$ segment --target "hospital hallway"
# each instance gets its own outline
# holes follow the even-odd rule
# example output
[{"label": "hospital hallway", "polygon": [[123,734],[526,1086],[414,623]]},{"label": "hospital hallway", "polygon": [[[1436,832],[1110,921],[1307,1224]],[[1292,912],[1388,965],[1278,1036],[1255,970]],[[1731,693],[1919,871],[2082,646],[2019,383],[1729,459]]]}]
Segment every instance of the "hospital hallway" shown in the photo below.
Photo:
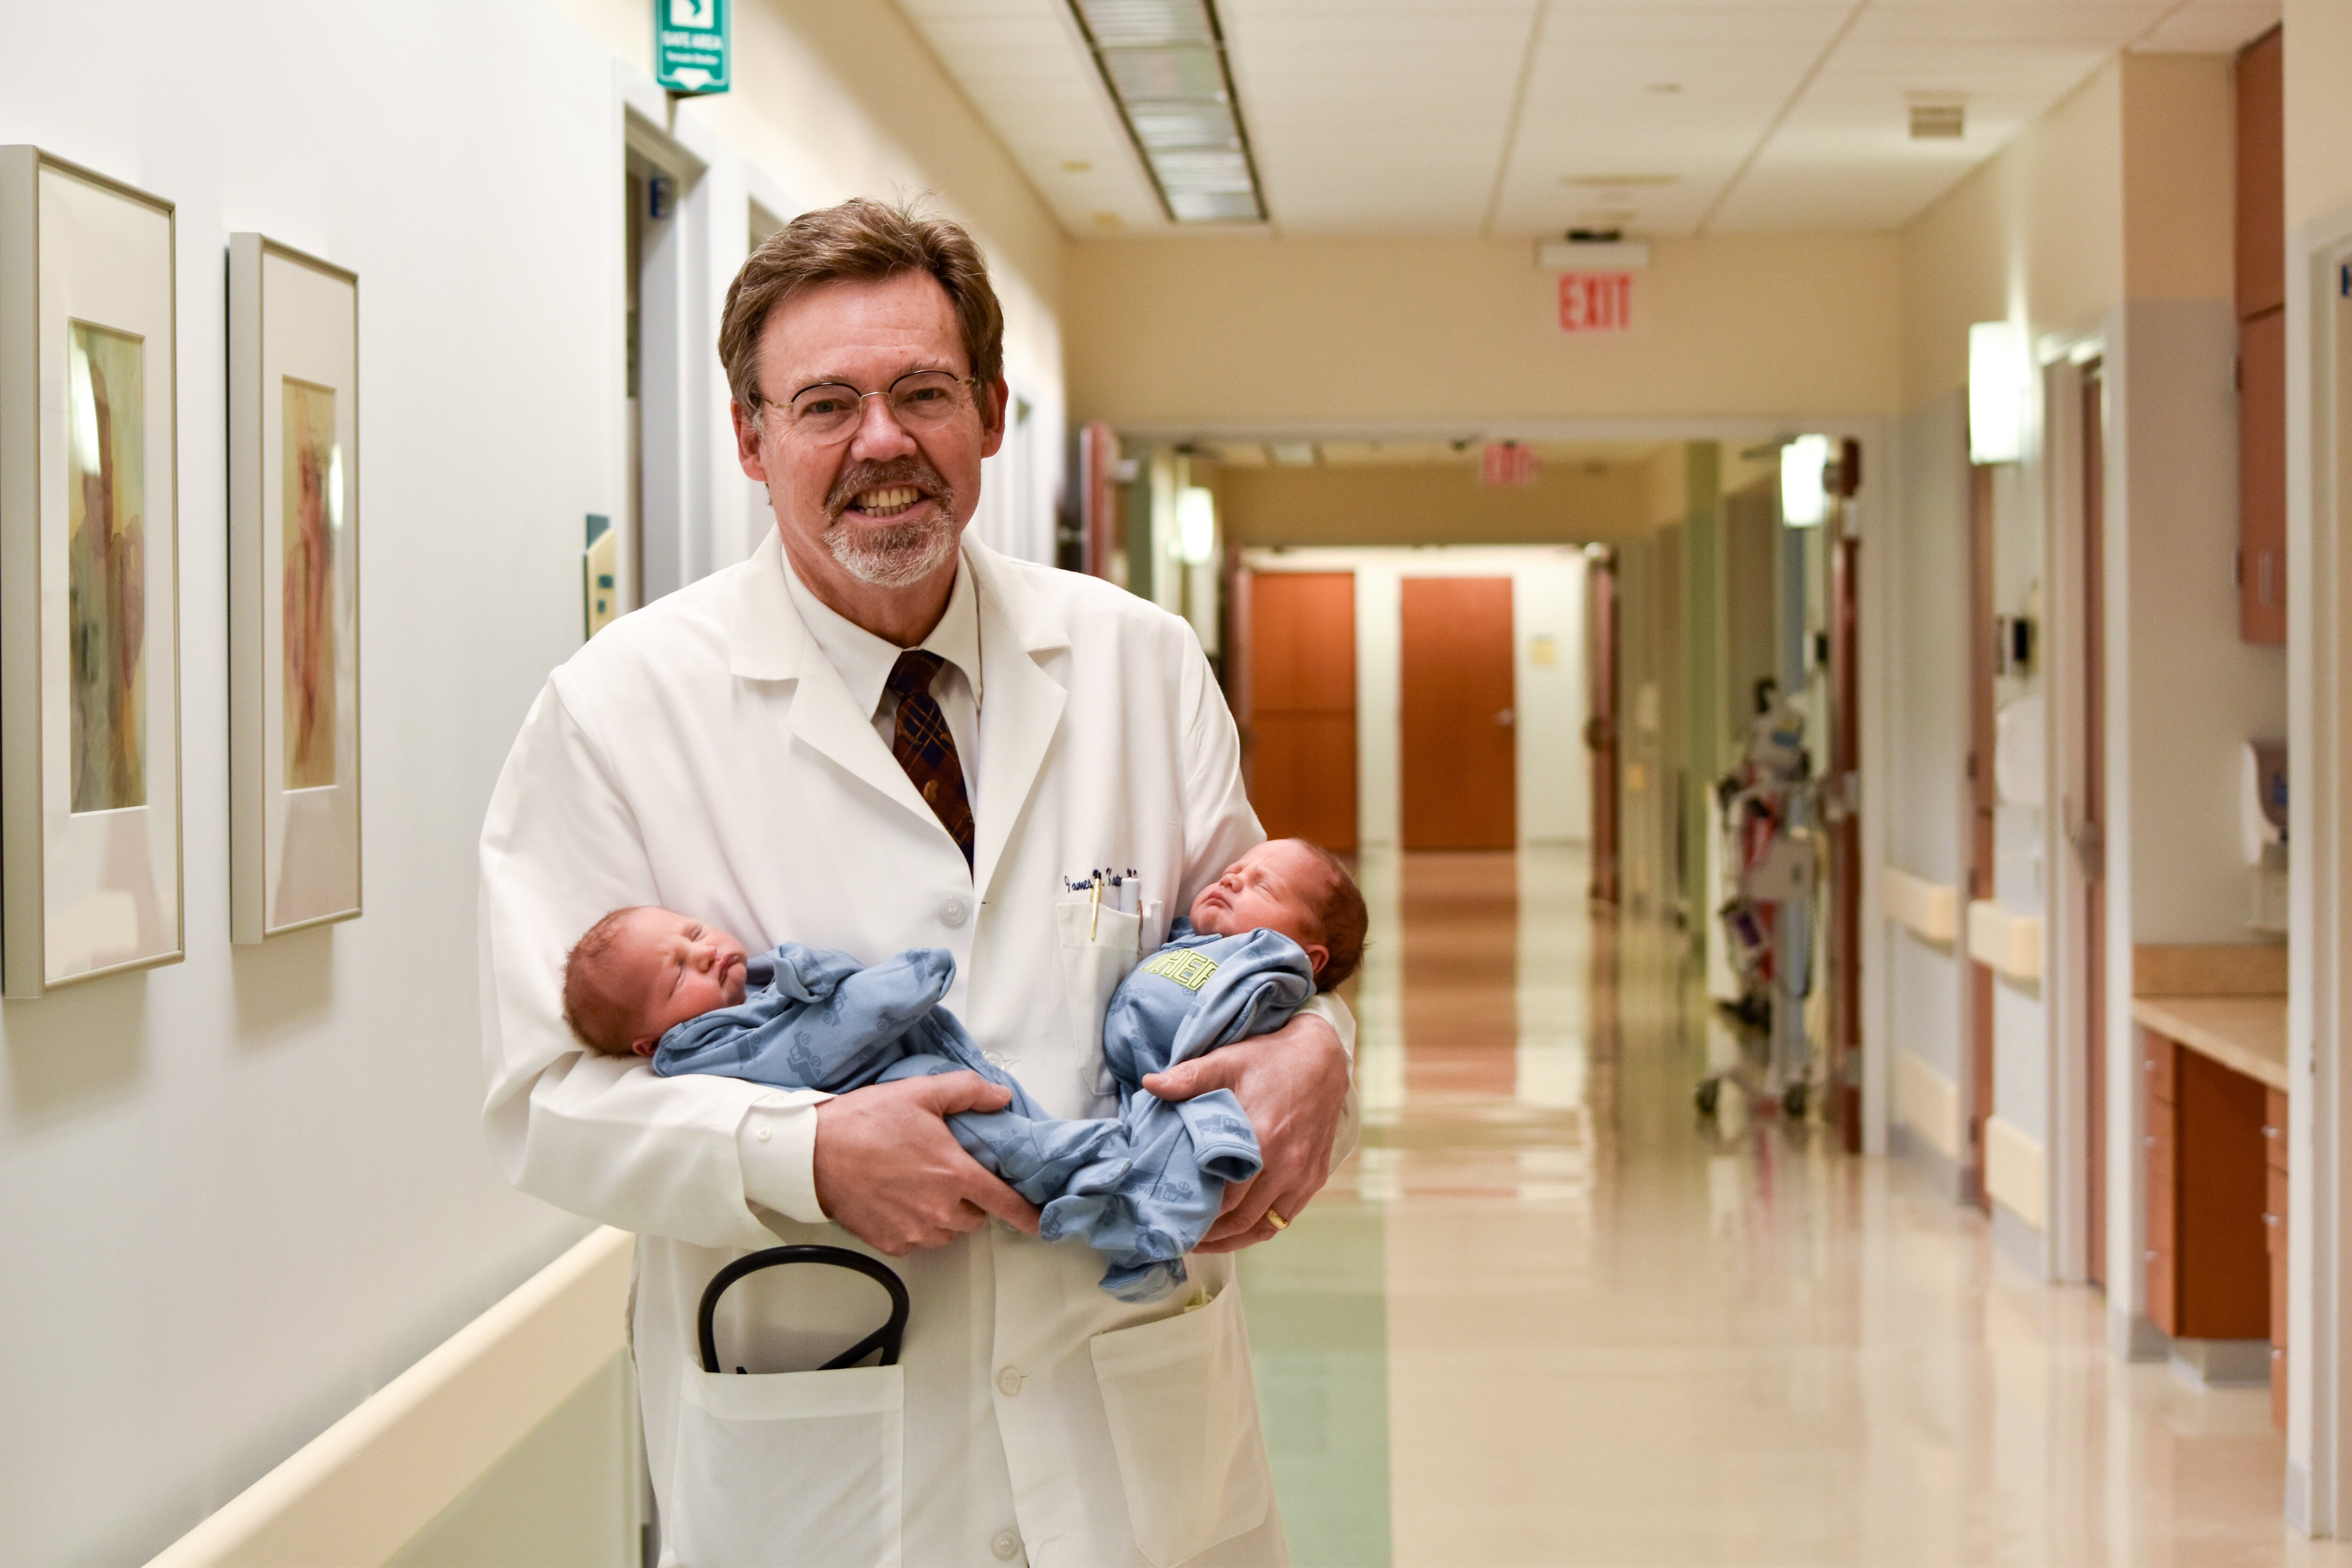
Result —
[{"label": "hospital hallway", "polygon": [[1582,850],[1553,847],[1486,855],[1370,855],[1362,869],[1373,928],[1357,997],[1367,1118],[1360,1148],[1289,1235],[1245,1254],[1243,1273],[1264,1418],[1294,1560],[1298,1565],[1574,1563],[2328,1563],[2352,1562],[2352,1547],[2298,1536],[2278,1516],[2283,1447],[2261,1388],[2196,1389],[2161,1363],[2123,1363],[2105,1353],[2100,1298],[2084,1286],[2039,1284],[1994,1250],[1983,1216],[1932,1191],[1909,1163],[1844,1156],[1831,1128],[1695,1115],[1691,1090],[1729,1039],[1675,958],[1679,938],[1587,906]]}]

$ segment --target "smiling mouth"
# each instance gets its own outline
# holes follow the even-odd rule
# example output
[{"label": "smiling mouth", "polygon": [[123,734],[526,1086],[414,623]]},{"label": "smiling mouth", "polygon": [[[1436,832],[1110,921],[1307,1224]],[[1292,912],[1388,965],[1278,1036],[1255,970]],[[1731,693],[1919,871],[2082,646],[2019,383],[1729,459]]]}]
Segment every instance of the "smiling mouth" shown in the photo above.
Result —
[{"label": "smiling mouth", "polygon": [[869,489],[854,497],[846,510],[866,519],[877,521],[893,521],[902,516],[927,498],[926,492],[918,487],[900,484]]}]

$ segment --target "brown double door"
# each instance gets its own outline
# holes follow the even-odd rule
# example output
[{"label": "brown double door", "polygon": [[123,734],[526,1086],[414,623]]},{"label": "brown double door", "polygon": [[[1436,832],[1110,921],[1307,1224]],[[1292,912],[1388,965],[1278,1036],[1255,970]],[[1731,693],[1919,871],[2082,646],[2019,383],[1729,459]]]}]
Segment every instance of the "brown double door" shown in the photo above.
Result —
[{"label": "brown double door", "polygon": [[1270,837],[1307,837],[1337,853],[1353,853],[1359,846],[1358,809],[1355,582],[1352,573],[1299,574],[1252,574],[1248,586],[1247,784],[1253,805]]},{"label": "brown double door", "polygon": [[1507,577],[1407,577],[1402,581],[1400,720],[1402,837],[1404,848],[1417,850],[1510,849],[1516,845],[1516,724],[1512,580]]}]

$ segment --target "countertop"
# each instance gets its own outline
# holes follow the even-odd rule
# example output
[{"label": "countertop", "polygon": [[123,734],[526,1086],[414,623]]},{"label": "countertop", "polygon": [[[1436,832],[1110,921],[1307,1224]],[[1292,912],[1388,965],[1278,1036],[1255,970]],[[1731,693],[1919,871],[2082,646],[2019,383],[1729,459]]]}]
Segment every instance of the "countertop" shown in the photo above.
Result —
[{"label": "countertop", "polygon": [[2140,997],[2131,1003],[2134,1021],[2229,1068],[2284,1092],[2287,1091],[2287,1001],[2284,995]]}]

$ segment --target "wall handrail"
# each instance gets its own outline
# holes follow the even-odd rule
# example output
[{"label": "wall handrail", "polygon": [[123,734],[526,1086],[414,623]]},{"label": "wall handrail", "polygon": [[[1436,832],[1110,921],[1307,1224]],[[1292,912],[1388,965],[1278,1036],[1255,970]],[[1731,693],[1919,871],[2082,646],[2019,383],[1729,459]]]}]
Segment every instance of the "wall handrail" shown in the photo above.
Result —
[{"label": "wall handrail", "polygon": [[385,1563],[626,1344],[625,1315],[635,1237],[603,1226],[584,1238],[157,1555],[148,1568],[299,1568]]},{"label": "wall handrail", "polygon": [[1882,900],[1887,915],[1926,943],[1948,947],[1957,941],[1959,923],[1959,897],[1957,888],[1927,880],[1890,864],[1882,868]]}]

